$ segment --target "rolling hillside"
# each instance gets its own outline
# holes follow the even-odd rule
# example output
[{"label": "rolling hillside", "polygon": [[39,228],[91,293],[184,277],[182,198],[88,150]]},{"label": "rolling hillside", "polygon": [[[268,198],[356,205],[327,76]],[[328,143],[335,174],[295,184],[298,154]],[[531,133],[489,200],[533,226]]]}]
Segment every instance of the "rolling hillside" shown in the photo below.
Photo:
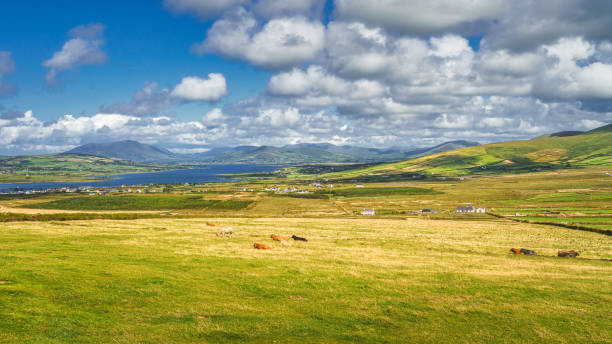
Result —
[{"label": "rolling hillside", "polygon": [[503,142],[471,147],[428,155],[404,161],[377,165],[366,168],[322,175],[328,178],[348,178],[366,175],[372,175],[412,173],[430,173],[449,176],[475,174],[518,173],[567,167],[608,166],[612,167],[612,124],[580,134],[567,136],[545,135],[531,140]]}]

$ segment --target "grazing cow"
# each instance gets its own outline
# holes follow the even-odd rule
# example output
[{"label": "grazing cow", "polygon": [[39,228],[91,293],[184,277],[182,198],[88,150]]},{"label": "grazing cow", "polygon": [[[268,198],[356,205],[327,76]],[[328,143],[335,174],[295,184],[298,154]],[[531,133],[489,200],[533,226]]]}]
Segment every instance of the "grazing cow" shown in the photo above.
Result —
[{"label": "grazing cow", "polygon": [[281,246],[291,246],[293,245],[292,241],[285,240],[281,240],[280,243]]},{"label": "grazing cow", "polygon": [[525,253],[521,252],[521,249],[515,248],[511,248],[510,251],[515,254],[523,254]]},{"label": "grazing cow", "polygon": [[257,249],[272,249],[273,247],[266,244],[258,243],[254,243],[254,248]]},{"label": "grazing cow", "polygon": [[207,222],[206,221],[206,226],[214,227],[215,225],[215,224]]},{"label": "grazing cow", "polygon": [[232,237],[233,235],[233,231],[232,227],[223,227],[225,228],[221,228],[216,234],[217,237],[222,236],[220,237],[225,237],[227,236]]},{"label": "grazing cow", "polygon": [[520,251],[522,254],[529,255],[537,255],[535,251],[530,250],[521,248]]},{"label": "grazing cow", "polygon": [[292,235],[292,239],[296,241],[302,241],[306,242],[309,241],[305,238],[296,236],[297,235]]},{"label": "grazing cow", "polygon": [[558,253],[558,257],[569,257],[573,258],[579,255],[579,254],[577,251],[573,250],[559,250]]},{"label": "grazing cow", "polygon": [[290,239],[286,237],[273,234],[270,236],[273,240],[280,241],[278,242],[283,241],[287,241]]}]

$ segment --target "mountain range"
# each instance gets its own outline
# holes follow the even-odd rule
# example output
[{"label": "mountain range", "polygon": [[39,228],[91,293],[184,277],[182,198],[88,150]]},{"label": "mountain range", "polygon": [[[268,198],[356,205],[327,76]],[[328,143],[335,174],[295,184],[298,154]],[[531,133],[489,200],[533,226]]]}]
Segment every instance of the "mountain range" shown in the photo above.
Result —
[{"label": "mountain range", "polygon": [[102,143],[90,143],[75,148],[64,153],[88,155],[151,163],[202,163],[225,164],[293,164],[316,163],[357,163],[395,161],[467,147],[478,145],[478,143],[466,141],[455,141],[443,143],[432,147],[413,149],[390,148],[386,149],[366,148],[354,146],[338,146],[331,144],[305,144],[287,145],[282,147],[264,146],[246,146],[214,148],[206,152],[190,154],[178,154],[163,148],[134,141],[127,140],[118,142]]}]

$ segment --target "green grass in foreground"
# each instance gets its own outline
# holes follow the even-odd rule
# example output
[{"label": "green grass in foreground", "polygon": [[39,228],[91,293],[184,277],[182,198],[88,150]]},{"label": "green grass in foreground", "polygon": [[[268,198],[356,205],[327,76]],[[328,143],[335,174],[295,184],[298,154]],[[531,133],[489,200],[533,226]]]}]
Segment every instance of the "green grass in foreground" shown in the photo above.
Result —
[{"label": "green grass in foreground", "polygon": [[203,209],[236,210],[246,208],[253,201],[245,200],[206,200],[199,196],[89,196],[81,197],[65,198],[47,202],[28,204],[23,207],[38,209],[88,210],[160,210],[183,209]]},{"label": "green grass in foreground", "polygon": [[[612,257],[610,238],[593,233],[504,221],[448,221],[360,219],[244,219],[205,219],[221,226],[232,225],[236,234],[233,239],[218,239],[202,219],[155,219],[127,221],[80,221],[57,223],[6,223],[0,233],[0,343],[215,343],[258,342],[309,343],[608,343],[612,341],[610,318],[612,311],[612,262],[595,259]],[[271,243],[270,233],[305,236],[311,241],[259,252],[252,248],[253,241]],[[553,257],[557,249],[576,248],[585,259],[564,259]],[[540,257],[514,256],[507,251],[511,247],[526,247],[537,251]]]}]

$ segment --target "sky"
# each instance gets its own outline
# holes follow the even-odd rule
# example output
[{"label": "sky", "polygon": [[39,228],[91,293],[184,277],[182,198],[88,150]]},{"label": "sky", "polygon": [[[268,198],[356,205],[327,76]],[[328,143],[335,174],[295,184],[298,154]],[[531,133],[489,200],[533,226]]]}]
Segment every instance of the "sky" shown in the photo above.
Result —
[{"label": "sky", "polygon": [[164,147],[180,153],[202,152],[212,147],[246,145],[275,145],[324,142],[371,147],[422,147],[453,140],[467,140],[485,143],[528,138],[564,130],[589,130],[612,122],[612,2],[607,0],[375,0],[241,0],[41,1],[19,0],[0,3],[0,155],[61,152],[86,143],[131,139]]}]

